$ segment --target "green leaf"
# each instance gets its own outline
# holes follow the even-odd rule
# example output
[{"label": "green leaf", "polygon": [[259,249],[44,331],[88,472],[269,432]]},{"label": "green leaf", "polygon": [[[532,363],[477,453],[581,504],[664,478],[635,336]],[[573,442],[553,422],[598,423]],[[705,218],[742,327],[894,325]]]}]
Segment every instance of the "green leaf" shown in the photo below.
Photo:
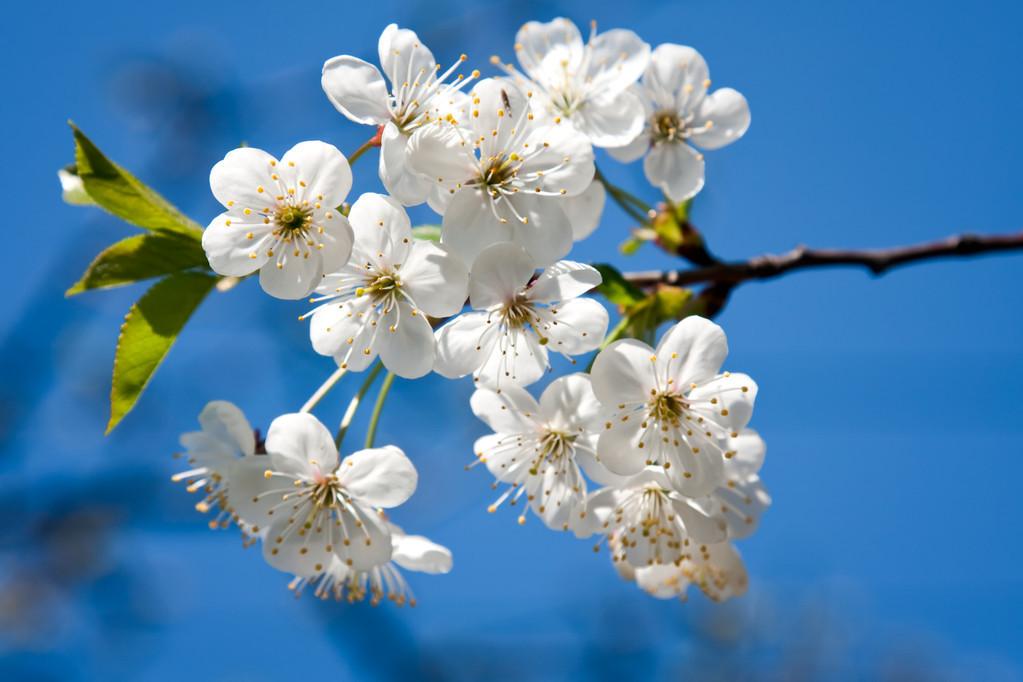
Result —
[{"label": "green leaf", "polygon": [[438,225],[421,225],[413,228],[412,230],[414,238],[421,240],[429,241],[439,243],[441,239],[442,228]]},{"label": "green leaf", "polygon": [[171,275],[156,283],[131,307],[122,326],[115,354],[110,400],[112,413],[105,432],[109,434],[132,408],[192,314],[217,281],[217,277],[202,273],[186,272]]},{"label": "green leaf", "polygon": [[65,296],[72,296],[88,290],[116,287],[160,276],[195,268],[208,269],[207,259],[200,243],[193,239],[169,232],[165,233],[150,233],[132,236],[115,243],[100,253],[90,265],[79,281],[66,291]]},{"label": "green leaf", "polygon": [[609,264],[593,264],[593,267],[599,271],[602,277],[602,283],[595,289],[612,303],[626,308],[634,305],[645,298],[643,291],[625,279],[619,270]]},{"label": "green leaf", "polygon": [[88,194],[96,203],[117,217],[144,229],[174,232],[188,235],[197,240],[201,238],[201,228],[154,191],[125,170],[107,158],[74,124],[70,123],[75,139],[75,164]]}]

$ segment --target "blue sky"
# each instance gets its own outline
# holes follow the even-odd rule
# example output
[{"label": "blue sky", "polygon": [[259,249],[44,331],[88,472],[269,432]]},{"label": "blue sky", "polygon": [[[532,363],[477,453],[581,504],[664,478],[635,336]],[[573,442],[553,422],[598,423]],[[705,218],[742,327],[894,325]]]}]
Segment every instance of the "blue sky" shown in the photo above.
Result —
[{"label": "blue sky", "polygon": [[[1007,232],[1021,227],[1018,159],[1023,158],[1020,7],[1011,2],[655,2],[334,3],[184,2],[20,6],[0,27],[7,93],[0,114],[8,162],[2,165],[10,239],[0,329],[5,380],[0,388],[0,501],[8,517],[0,546],[0,670],[9,679],[277,679],[326,674],[336,679],[472,678],[777,677],[799,671],[835,679],[897,677],[908,671],[943,679],[1019,679],[1023,663],[1020,478],[1023,473],[1021,255],[923,265],[877,279],[858,271],[821,271],[743,286],[720,317],[733,349],[727,367],[751,373],[762,387],[754,423],[769,442],[764,478],[774,499],[757,535],[740,545],[752,575],[751,594],[736,604],[655,602],[618,580],[604,553],[533,523],[520,528],[511,513],[488,515],[489,482],[482,470],[462,471],[483,428],[468,412],[468,382],[398,382],[379,437],[404,447],[420,469],[420,491],[394,518],[454,549],[455,569],[448,577],[411,577],[420,604],[414,611],[293,601],[280,576],[229,532],[210,533],[185,493],[168,483],[176,439],[210,398],[235,400],[258,425],[299,406],[332,368],[311,350],[295,304],[270,300],[251,283],[205,303],[138,407],[112,436],[103,438],[110,363],[120,318],[142,290],[134,288],[64,300],[62,293],[101,247],[133,230],[96,211],[60,204],[54,170],[71,160],[70,117],[104,149],[203,223],[217,212],[207,181],[210,166],[241,141],[278,153],[302,139],[325,139],[350,152],[370,133],[336,114],[318,87],[319,67],[330,56],[347,52],[375,61],[376,37],[391,20],[416,29],[444,64],[465,52],[485,71],[492,52],[511,59],[515,31],[523,21],[558,16],[636,30],[650,43],[679,42],[701,50],[717,85],[736,87],[750,100],[754,123],[743,141],[708,156],[706,186],[692,216],[717,254],[734,259],[795,246],[884,246],[936,238],[958,231]],[[623,214],[610,208],[598,233],[578,246],[573,257],[643,269],[676,265],[668,256],[648,248],[627,260],[613,252],[629,227]],[[600,159],[611,178],[646,196],[641,169]],[[356,191],[378,190],[372,162],[356,165]],[[325,420],[338,419],[351,385],[318,410]]]}]

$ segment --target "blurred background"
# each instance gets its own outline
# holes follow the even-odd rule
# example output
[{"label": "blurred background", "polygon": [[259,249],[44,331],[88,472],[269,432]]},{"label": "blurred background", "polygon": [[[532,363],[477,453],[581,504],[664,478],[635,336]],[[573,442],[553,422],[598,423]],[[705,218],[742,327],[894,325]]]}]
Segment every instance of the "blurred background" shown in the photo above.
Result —
[{"label": "blurred background", "polygon": [[[719,256],[741,258],[794,246],[867,247],[910,243],[961,231],[1006,232],[1023,224],[1020,4],[1015,2],[712,0],[605,2],[204,2],[20,3],[0,24],[6,90],[1,109],[8,230],[0,343],[0,680],[208,680],[365,679],[1015,680],[1023,669],[1023,495],[1023,398],[1023,255],[920,265],[876,279],[860,271],[819,271],[739,288],[721,317],[733,350],[726,367],[751,373],[762,386],[754,423],[770,444],[763,476],[775,501],[756,535],[740,545],[752,578],[749,596],[719,607],[695,594],[687,604],[655,601],[617,578],[606,553],[531,521],[520,528],[511,509],[489,516],[490,482],[483,468],[463,471],[482,427],[469,412],[470,381],[397,382],[377,439],[404,447],[421,472],[418,493],[392,516],[399,524],[453,548],[456,568],[447,577],[409,575],[419,603],[415,610],[295,600],[279,575],[231,531],[211,532],[182,486],[169,483],[178,438],[209,399],[234,400],[263,430],[275,415],[296,410],[333,367],[310,349],[301,304],[272,300],[252,282],[205,301],[134,412],[104,439],[110,368],[119,323],[141,286],[65,299],[63,293],[102,247],[134,231],[96,209],[61,204],[55,170],[73,160],[69,116],[112,158],[134,171],[203,225],[220,210],[208,190],[209,167],[242,141],[279,154],[301,139],[326,139],[349,153],[373,132],[339,116],[319,89],[321,62],[344,52],[376,62],[376,38],[389,21],[414,28],[445,66],[464,52],[487,74],[491,53],[512,59],[515,30],[526,20],[558,17],[636,30],[648,41],[692,44],[706,56],[716,85],[737,87],[750,100],[754,123],[742,142],[708,155],[707,186],[694,205],[693,218]],[[642,269],[677,265],[650,246],[628,259],[614,253],[630,224],[610,203],[602,226],[572,257]],[[611,179],[651,199],[639,165],[621,166],[598,158]],[[335,424],[357,380],[344,383],[316,412]],[[375,152],[356,165],[356,191],[377,191]],[[424,207],[413,218],[434,221]]]}]

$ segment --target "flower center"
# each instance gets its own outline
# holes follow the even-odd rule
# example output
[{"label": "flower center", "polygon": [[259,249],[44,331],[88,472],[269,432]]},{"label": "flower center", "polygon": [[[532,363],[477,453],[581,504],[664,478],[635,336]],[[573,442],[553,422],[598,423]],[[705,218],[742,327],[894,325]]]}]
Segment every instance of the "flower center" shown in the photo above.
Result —
[{"label": "flower center", "polygon": [[280,229],[280,231],[285,238],[297,235],[304,234],[311,224],[312,220],[312,213],[311,209],[290,205],[282,205],[277,208],[274,218],[275,223]]},{"label": "flower center", "polygon": [[653,119],[654,138],[658,140],[664,140],[672,142],[681,141],[688,137],[685,122],[681,120],[676,112],[668,111],[663,111],[656,114]]},{"label": "flower center", "polygon": [[331,474],[319,480],[306,483],[309,487],[309,498],[314,506],[314,513],[324,510],[334,508],[341,508],[345,495],[343,488],[337,479],[335,475]]},{"label": "flower center", "polygon": [[650,416],[663,424],[669,424],[676,427],[680,426],[682,418],[689,406],[679,393],[660,392],[654,394],[648,404]]},{"label": "flower center", "polygon": [[477,183],[488,190],[495,199],[499,194],[499,188],[516,177],[521,158],[515,153],[508,155],[502,154],[498,156],[491,157],[486,165],[482,166]]},{"label": "flower center", "polygon": [[[522,293],[518,293],[510,302],[506,303],[501,313],[503,322],[511,328],[520,329],[532,321],[535,316],[532,305],[527,297]],[[546,339],[541,338],[541,344],[546,343]]]},{"label": "flower center", "polygon": [[539,453],[529,470],[530,475],[537,475],[542,464],[546,461],[556,466],[572,454],[576,436],[567,434],[557,431],[549,430],[540,439],[538,446]]}]

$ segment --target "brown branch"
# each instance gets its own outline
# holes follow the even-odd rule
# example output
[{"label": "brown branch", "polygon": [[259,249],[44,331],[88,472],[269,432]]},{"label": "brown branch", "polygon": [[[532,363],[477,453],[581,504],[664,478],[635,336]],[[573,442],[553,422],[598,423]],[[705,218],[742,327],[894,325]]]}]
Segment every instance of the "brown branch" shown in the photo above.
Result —
[{"label": "brown branch", "polygon": [[1002,235],[986,235],[962,234],[939,241],[903,247],[873,250],[812,249],[802,246],[780,255],[771,254],[759,256],[746,261],[730,262],[687,270],[632,272],[624,273],[624,277],[637,286],[649,288],[658,284],[683,285],[711,283],[736,285],[747,281],[771,279],[797,270],[841,266],[857,266],[866,268],[877,276],[893,268],[913,262],[1015,250],[1023,250],[1023,231],[1012,234]]}]

